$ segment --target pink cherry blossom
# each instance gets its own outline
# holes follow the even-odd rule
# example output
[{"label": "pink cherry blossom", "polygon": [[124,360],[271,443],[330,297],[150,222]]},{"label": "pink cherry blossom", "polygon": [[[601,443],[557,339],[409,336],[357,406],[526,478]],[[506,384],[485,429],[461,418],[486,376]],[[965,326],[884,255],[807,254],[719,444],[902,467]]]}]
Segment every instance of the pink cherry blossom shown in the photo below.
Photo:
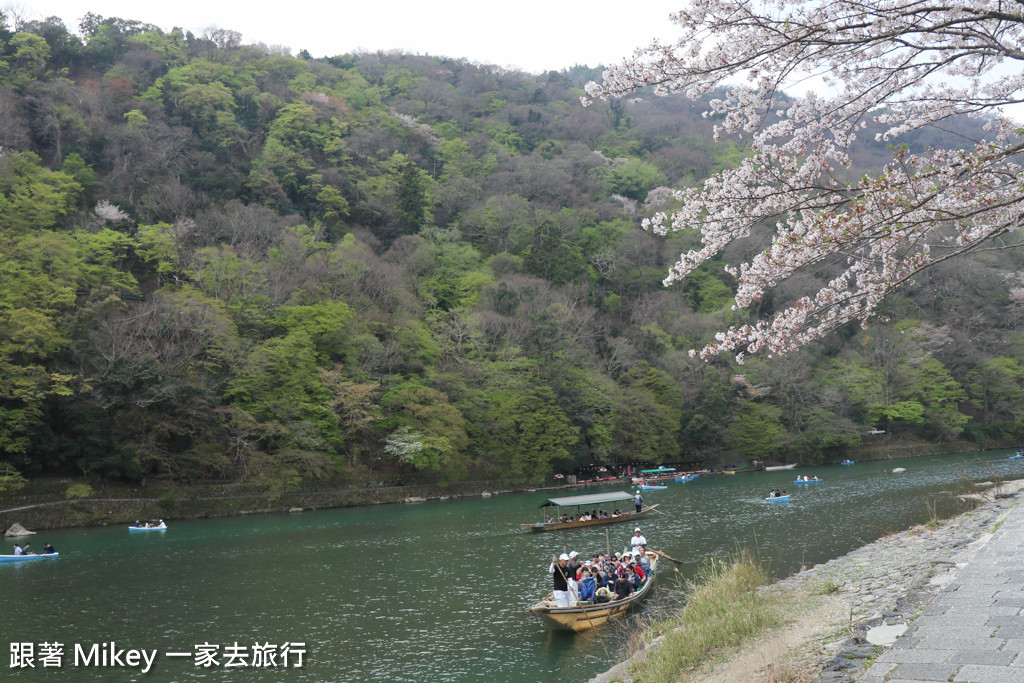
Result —
[{"label": "pink cherry blossom", "polygon": [[[690,353],[705,359],[720,352],[774,354],[790,351],[855,320],[865,323],[875,316],[884,297],[935,263],[992,243],[1020,227],[1024,208],[1024,179],[1017,158],[1022,149],[1021,128],[1002,111],[1024,99],[1024,21],[1019,4],[990,0],[921,3],[912,0],[792,1],[689,0],[689,6],[672,16],[682,33],[675,45],[653,42],[603,73],[602,83],[588,83],[583,101],[621,96],[650,85],[660,96],[680,92],[694,100],[722,90],[725,96],[709,99],[707,114],[716,117],[715,134],[749,136],[751,153],[739,166],[713,175],[700,187],[677,190],[680,209],[645,220],[644,227],[660,234],[681,230],[698,230],[702,247],[680,255],[663,283],[676,283],[733,241],[750,235],[757,226],[775,227],[767,247],[748,262],[725,268],[738,279],[735,306],[742,309],[760,300],[770,288],[798,273],[819,269],[838,273],[816,292],[802,297],[770,319],[721,331],[714,342]],[[897,145],[908,132],[964,115],[982,118],[987,139],[967,140],[960,149],[909,151],[895,146],[879,172],[850,181],[850,150],[869,123],[882,128],[876,139]],[[827,86],[776,109],[785,83],[810,73]]]}]

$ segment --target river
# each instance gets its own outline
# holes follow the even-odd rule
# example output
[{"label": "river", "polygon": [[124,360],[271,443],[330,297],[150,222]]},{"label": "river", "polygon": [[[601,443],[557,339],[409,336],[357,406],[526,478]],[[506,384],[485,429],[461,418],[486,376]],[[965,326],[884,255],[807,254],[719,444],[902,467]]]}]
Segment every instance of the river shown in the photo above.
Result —
[{"label": "river", "polygon": [[[630,524],[539,534],[520,529],[519,524],[539,520],[538,505],[551,496],[580,494],[548,491],[426,503],[171,522],[166,532],[130,533],[125,526],[56,531],[30,537],[35,549],[49,541],[59,549],[60,559],[0,565],[3,602],[0,625],[9,659],[2,666],[26,682],[60,678],[73,681],[394,682],[474,681],[532,683],[542,680],[583,681],[618,661],[626,634],[621,624],[580,634],[547,631],[524,608],[551,588],[547,568],[551,555],[574,548],[584,554],[625,547],[633,530]],[[678,579],[691,577],[708,558],[727,558],[740,547],[753,550],[776,577],[837,557],[887,534],[936,517],[946,518],[964,509],[953,494],[970,488],[972,481],[1024,478],[1024,461],[1008,461],[1009,451],[781,471],[709,476],[644,494],[661,511],[640,524],[651,546],[685,562],[681,567],[663,560],[651,605],[670,600]],[[770,488],[784,488],[793,495],[789,504],[768,504],[763,500]],[[819,475],[823,483],[799,487],[792,484],[795,474]],[[154,658],[147,674],[141,672],[151,654]],[[600,490],[632,490],[622,485]]]}]

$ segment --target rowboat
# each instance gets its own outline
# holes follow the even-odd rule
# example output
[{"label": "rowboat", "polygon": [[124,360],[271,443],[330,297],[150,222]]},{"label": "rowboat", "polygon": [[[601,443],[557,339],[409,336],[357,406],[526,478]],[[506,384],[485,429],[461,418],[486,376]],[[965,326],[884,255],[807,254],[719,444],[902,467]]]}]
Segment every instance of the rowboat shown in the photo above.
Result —
[{"label": "rowboat", "polygon": [[644,490],[655,490],[665,489],[669,488],[665,485],[638,484],[638,488]]},{"label": "rowboat", "polygon": [[18,562],[48,559],[57,559],[60,553],[50,553],[48,554],[35,554],[13,555],[0,555],[0,562]]},{"label": "rowboat", "polygon": [[799,485],[812,484],[816,483],[820,483],[824,480],[817,478],[815,479],[811,479],[805,480],[799,479],[793,482],[794,484]]},{"label": "rowboat", "polygon": [[[561,516],[561,508],[575,508],[575,514],[569,515],[573,521],[562,522],[548,521],[519,525],[524,528],[528,528],[534,531],[546,531],[568,529],[629,521],[639,519],[656,509],[658,505],[644,506],[640,512],[635,512],[633,495],[624,492],[609,493],[553,498],[547,500],[538,507],[543,508],[556,507],[556,513],[547,517],[556,520]],[[583,511],[590,511],[598,507],[611,503],[625,503],[629,505],[628,509],[614,517],[610,515],[589,520],[577,521]]]},{"label": "rowboat", "polygon": [[1024,453],[1018,452],[1008,458],[1010,460],[1024,460]]},{"label": "rowboat", "polygon": [[639,589],[626,598],[606,603],[569,607],[558,607],[550,593],[543,599],[527,609],[542,620],[546,627],[557,630],[569,630],[580,632],[602,625],[609,620],[620,616],[643,600],[653,588],[653,577],[659,556],[652,554],[650,560],[652,575],[643,581]]},{"label": "rowboat", "polygon": [[686,475],[674,478],[676,482],[685,483],[697,479],[699,475],[695,474],[690,475]]},{"label": "rowboat", "polygon": [[790,463],[792,464],[773,466],[766,466],[764,471],[773,471],[793,469],[797,466],[797,463]]},{"label": "rowboat", "polygon": [[129,526],[129,531],[132,532],[155,531],[164,531],[169,527],[164,523],[154,526]]},{"label": "rowboat", "polygon": [[781,503],[790,501],[790,495],[785,495],[783,496],[767,497],[764,499],[766,502]]},{"label": "rowboat", "polygon": [[845,460],[840,463],[839,464],[843,466],[851,466],[855,464],[855,461],[851,460]]}]

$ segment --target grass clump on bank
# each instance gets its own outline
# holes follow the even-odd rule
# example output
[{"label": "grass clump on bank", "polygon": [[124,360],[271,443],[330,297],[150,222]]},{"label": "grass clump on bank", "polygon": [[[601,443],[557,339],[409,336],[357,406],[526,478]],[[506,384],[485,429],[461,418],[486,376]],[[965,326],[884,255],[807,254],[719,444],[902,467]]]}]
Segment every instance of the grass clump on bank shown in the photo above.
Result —
[{"label": "grass clump on bank", "polygon": [[653,625],[650,632],[663,635],[661,646],[631,668],[632,679],[640,683],[655,683],[684,680],[687,673],[697,669],[719,651],[736,646],[765,630],[779,625],[783,619],[780,598],[773,592],[756,590],[769,582],[767,575],[749,553],[743,552],[728,561],[710,560],[694,578],[686,583],[686,604],[678,613]]}]

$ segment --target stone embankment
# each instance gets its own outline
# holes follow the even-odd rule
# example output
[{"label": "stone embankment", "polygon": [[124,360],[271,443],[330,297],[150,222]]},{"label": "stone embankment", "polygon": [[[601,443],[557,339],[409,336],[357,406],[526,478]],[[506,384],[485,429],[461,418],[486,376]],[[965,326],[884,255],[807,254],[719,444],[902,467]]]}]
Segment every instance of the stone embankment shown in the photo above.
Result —
[{"label": "stone embankment", "polygon": [[[686,679],[702,682],[780,680],[809,680],[803,676],[798,679],[778,679],[769,668],[819,672],[811,680],[826,683],[849,683],[861,677],[877,656],[901,634],[941,588],[949,584],[1010,509],[1019,504],[1018,492],[1024,489],[1024,480],[995,485],[978,485],[978,492],[964,498],[966,504],[977,507],[956,517],[887,535],[846,555],[801,571],[764,589],[796,595],[827,594],[845,604],[846,615],[836,620],[835,612],[803,615],[801,630],[794,624],[790,627],[797,639],[787,652],[766,652],[764,639],[745,645],[740,651],[724,658],[711,669]],[[629,660],[592,679],[591,683],[630,682],[629,663],[647,654],[642,651]],[[807,621],[817,622],[813,628],[807,629]]]},{"label": "stone embankment", "polygon": [[979,507],[948,520],[916,527],[883,537],[844,556],[800,572],[775,584],[778,589],[819,590],[828,586],[848,605],[850,636],[837,642],[819,644],[820,657],[833,656],[819,660],[821,672],[818,680],[839,683],[858,680],[883,646],[890,645],[895,639],[943,587],[951,583],[979,546],[1011,508],[1019,504],[1018,494],[1024,487],[1024,479],[995,486],[981,486],[978,493],[965,496],[964,500]]}]

